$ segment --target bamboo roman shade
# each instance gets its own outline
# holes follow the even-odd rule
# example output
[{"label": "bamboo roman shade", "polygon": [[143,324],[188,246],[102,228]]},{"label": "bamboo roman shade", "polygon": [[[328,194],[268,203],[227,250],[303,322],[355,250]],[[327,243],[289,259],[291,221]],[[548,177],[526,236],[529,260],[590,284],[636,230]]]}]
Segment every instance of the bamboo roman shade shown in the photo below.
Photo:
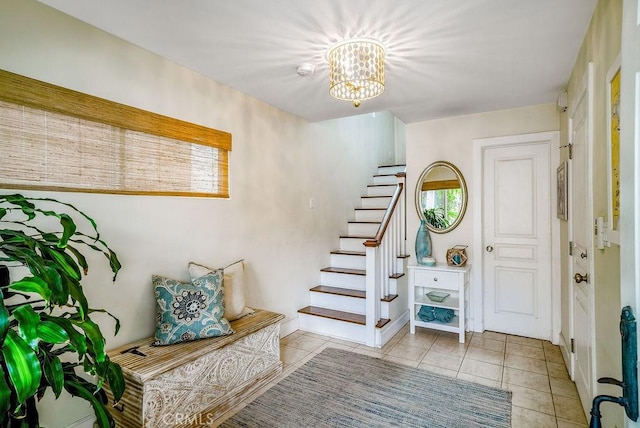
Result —
[{"label": "bamboo roman shade", "polygon": [[232,148],[230,134],[170,118],[30,79],[0,70],[0,187],[108,193],[228,197],[228,151]]}]

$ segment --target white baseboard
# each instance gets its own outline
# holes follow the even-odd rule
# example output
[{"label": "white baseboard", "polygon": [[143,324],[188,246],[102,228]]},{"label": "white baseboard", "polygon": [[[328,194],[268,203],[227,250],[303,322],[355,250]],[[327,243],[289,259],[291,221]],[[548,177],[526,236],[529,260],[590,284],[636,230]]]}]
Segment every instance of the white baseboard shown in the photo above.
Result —
[{"label": "white baseboard", "polygon": [[287,321],[286,319],[281,323],[280,328],[280,337],[284,337],[290,334],[299,329],[299,318],[297,317],[295,318]]}]

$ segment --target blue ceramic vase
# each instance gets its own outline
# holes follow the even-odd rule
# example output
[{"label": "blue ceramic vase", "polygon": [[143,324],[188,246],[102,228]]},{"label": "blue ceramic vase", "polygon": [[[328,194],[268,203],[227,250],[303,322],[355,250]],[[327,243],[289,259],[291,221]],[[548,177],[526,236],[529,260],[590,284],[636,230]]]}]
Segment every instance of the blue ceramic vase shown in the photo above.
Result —
[{"label": "blue ceramic vase", "polygon": [[417,262],[420,264],[425,264],[424,258],[431,257],[432,251],[431,241],[428,229],[427,229],[425,220],[420,220],[420,226],[417,232],[415,243],[415,250]]}]

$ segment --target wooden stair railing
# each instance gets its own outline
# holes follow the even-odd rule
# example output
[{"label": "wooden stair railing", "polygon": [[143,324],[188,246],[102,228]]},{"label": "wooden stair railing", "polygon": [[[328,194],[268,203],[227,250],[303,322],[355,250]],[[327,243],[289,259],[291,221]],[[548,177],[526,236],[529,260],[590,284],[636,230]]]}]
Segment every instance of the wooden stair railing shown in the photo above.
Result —
[{"label": "wooden stair railing", "polygon": [[398,273],[398,257],[406,253],[406,192],[404,191],[406,175],[404,172],[396,174],[398,182],[395,192],[384,215],[375,238],[363,242],[366,249],[366,338],[367,346],[381,346],[380,334],[376,334],[376,325],[381,317],[381,299],[390,295],[390,278]]}]

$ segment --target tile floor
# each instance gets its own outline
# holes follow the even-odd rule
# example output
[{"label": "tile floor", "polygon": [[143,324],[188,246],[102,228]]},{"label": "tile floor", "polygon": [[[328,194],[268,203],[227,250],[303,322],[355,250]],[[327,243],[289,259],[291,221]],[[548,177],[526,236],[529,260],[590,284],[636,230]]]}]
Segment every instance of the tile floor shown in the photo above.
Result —
[{"label": "tile floor", "polygon": [[284,364],[282,375],[258,391],[241,404],[230,411],[225,418],[232,415],[279,380],[292,372],[326,347],[340,348],[439,373],[444,375],[506,389],[513,391],[512,427],[517,428],[534,426],[540,428],[555,427],[560,428],[587,427],[587,422],[578,397],[575,385],[569,378],[558,347],[546,341],[491,332],[477,333],[468,333],[465,344],[459,344],[457,335],[417,327],[415,335],[410,334],[408,324],[382,348],[372,348],[346,341],[303,331],[297,331],[281,339],[281,358]]}]

